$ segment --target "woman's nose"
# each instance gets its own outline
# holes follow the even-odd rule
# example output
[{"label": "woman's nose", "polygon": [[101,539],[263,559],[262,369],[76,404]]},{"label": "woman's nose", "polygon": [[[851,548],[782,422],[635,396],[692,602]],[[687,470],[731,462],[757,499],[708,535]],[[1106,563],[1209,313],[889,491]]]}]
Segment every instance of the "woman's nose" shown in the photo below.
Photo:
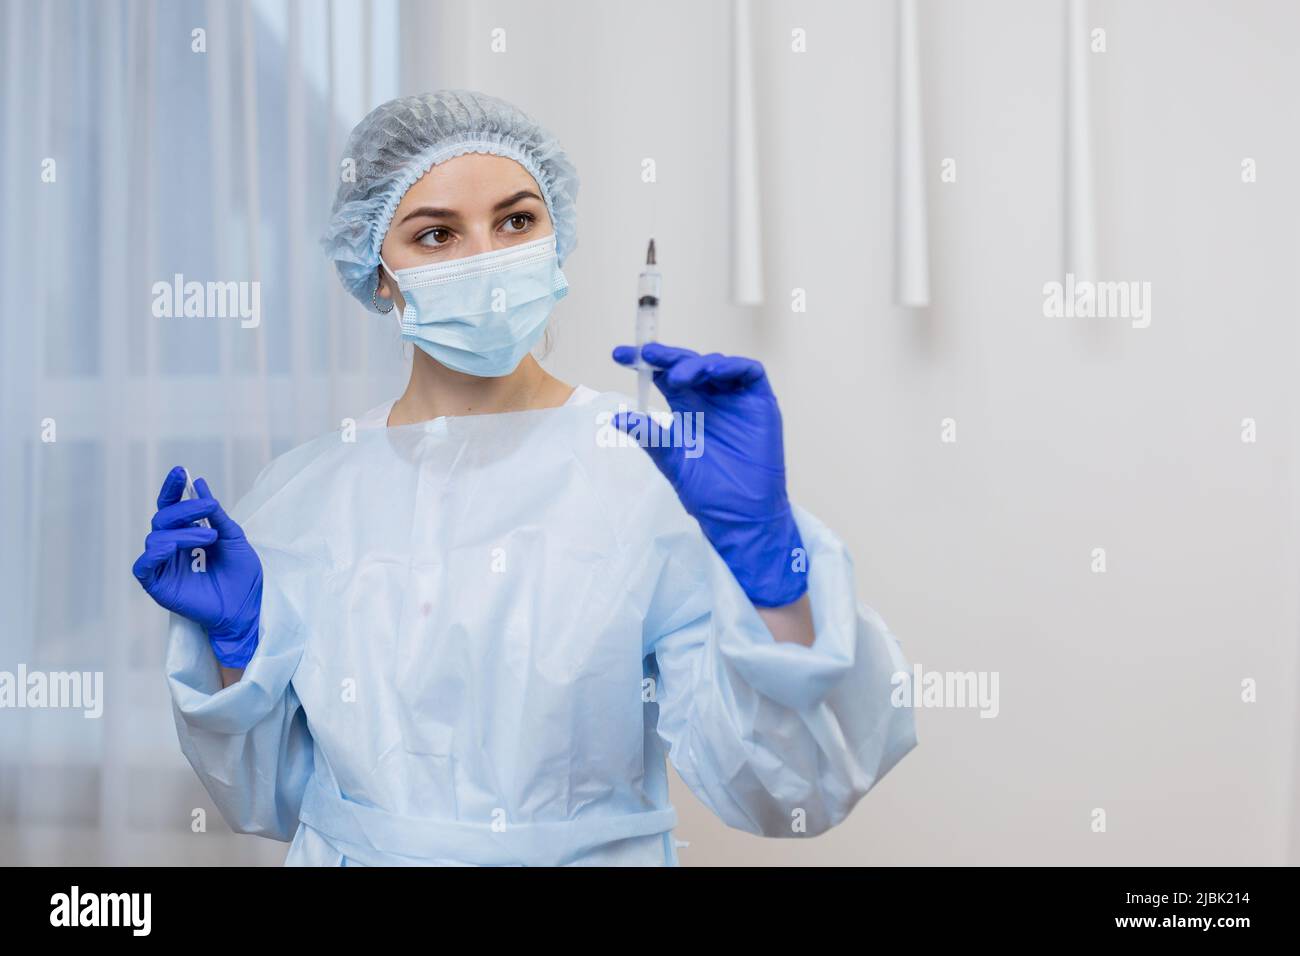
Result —
[{"label": "woman's nose", "polygon": [[463,256],[467,257],[497,250],[509,245],[494,229],[491,223],[474,228],[466,234],[466,241],[463,247]]},{"label": "woman's nose", "polygon": [[500,248],[500,244],[494,236],[490,229],[476,229],[469,235],[468,240],[465,244],[465,255],[474,256]]}]

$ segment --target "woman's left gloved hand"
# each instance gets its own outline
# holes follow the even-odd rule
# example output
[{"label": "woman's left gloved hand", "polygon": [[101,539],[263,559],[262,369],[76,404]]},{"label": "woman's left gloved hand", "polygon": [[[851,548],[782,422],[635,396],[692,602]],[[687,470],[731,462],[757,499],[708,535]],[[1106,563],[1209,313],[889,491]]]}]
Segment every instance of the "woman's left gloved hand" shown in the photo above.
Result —
[{"label": "woman's left gloved hand", "polygon": [[[674,413],[672,427],[666,430],[638,412],[618,413],[613,423],[644,447],[756,607],[780,607],[798,600],[807,590],[807,560],[786,493],[781,414],[762,364],[749,358],[698,353],[651,342],[642,348],[643,359],[657,369],[652,377]],[[636,363],[636,347],[619,345],[612,354],[616,362],[630,367]]]},{"label": "woman's left gloved hand", "polygon": [[[251,660],[259,642],[263,572],[260,559],[238,524],[226,514],[202,477],[194,482],[197,499],[182,499],[186,483],[186,470],[177,465],[166,476],[157,500],[158,507],[143,551],[132,570],[144,590],[162,607],[191,620],[205,628],[217,660],[227,668],[245,668]],[[204,561],[198,569],[192,561],[194,549],[204,549]],[[208,518],[212,528],[197,526],[197,520]]]}]

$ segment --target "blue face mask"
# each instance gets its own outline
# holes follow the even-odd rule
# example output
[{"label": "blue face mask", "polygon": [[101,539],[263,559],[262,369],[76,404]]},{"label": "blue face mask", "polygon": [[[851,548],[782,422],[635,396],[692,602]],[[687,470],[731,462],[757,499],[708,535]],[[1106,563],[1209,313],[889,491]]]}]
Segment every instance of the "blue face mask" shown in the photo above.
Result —
[{"label": "blue face mask", "polygon": [[401,319],[402,339],[415,343],[435,360],[452,369],[480,377],[498,377],[510,374],[540,339],[554,304],[568,293],[568,283],[557,262],[555,234],[519,245],[445,262],[394,271],[381,261],[382,266],[396,282],[406,304]]}]

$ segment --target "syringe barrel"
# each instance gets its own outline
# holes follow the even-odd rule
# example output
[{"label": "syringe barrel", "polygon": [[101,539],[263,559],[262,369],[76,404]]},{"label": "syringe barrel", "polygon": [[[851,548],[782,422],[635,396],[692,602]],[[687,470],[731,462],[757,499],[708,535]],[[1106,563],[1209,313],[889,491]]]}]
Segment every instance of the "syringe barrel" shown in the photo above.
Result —
[{"label": "syringe barrel", "polygon": [[639,275],[638,290],[638,300],[648,297],[656,299],[660,298],[662,277],[657,269],[643,272]]}]

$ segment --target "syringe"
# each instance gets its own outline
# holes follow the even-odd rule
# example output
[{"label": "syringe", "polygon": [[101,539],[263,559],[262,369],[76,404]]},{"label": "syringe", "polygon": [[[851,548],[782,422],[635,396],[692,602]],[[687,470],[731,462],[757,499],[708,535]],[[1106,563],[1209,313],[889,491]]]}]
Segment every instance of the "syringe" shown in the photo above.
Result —
[{"label": "syringe", "polygon": [[645,270],[639,275],[636,327],[638,390],[637,410],[644,413],[648,411],[649,394],[654,368],[641,359],[641,349],[648,342],[656,341],[657,335],[657,314],[661,285],[661,275],[656,265],[655,244],[652,238],[648,246]]},{"label": "syringe", "polygon": [[[199,498],[187,468],[183,468],[185,479],[185,487],[182,493],[182,500]],[[206,518],[201,518],[195,523],[199,526],[206,528],[211,528],[210,521]]]}]

